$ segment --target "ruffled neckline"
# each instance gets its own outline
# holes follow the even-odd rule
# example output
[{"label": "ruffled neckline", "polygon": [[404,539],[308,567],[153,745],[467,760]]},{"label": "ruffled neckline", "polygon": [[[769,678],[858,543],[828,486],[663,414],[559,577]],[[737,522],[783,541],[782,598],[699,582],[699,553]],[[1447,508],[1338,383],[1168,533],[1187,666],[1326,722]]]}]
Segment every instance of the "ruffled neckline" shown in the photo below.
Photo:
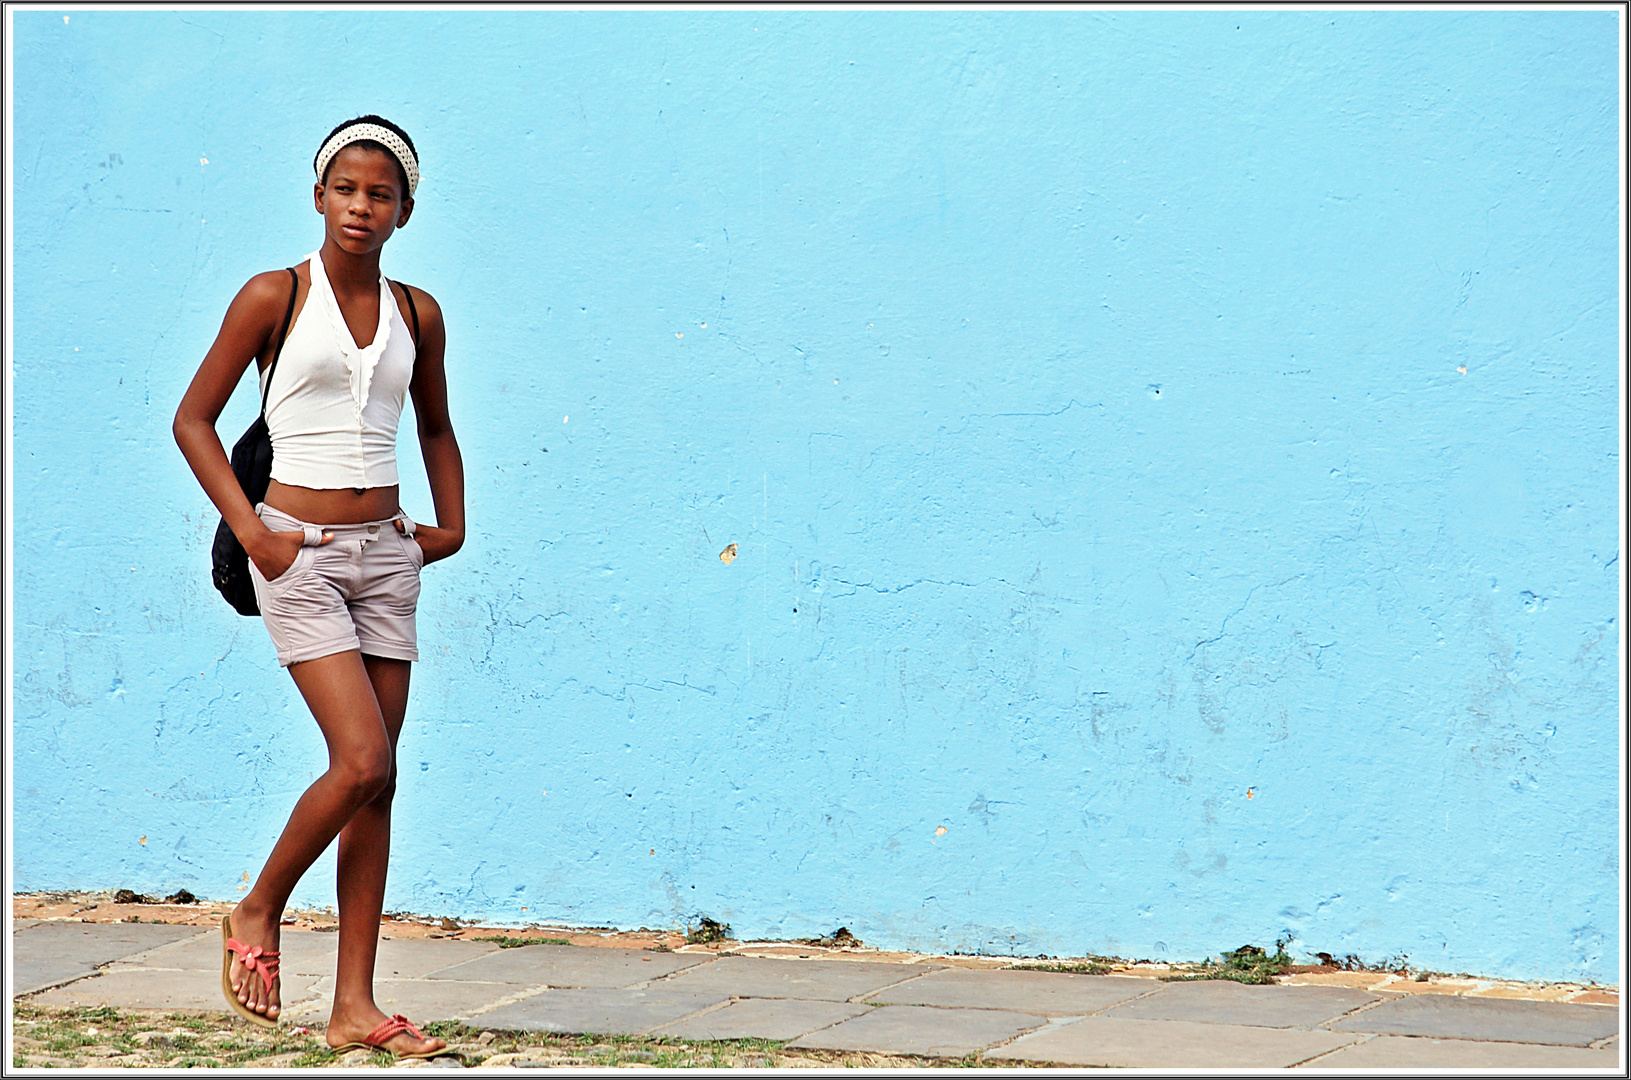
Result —
[{"label": "ruffled neckline", "polygon": [[359,414],[366,406],[373,372],[388,343],[392,322],[390,315],[395,303],[386,278],[380,275],[380,292],[379,321],[370,344],[366,347],[358,346],[340,308],[318,250],[309,256],[311,289],[326,314],[338,346],[349,371],[352,395]]}]

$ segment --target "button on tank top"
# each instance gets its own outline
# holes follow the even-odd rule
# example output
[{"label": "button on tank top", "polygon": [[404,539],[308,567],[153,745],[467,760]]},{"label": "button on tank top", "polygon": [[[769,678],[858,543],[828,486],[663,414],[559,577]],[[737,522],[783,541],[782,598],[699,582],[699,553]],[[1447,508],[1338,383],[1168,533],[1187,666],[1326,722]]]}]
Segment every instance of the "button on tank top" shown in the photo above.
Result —
[{"label": "button on tank top", "polygon": [[298,317],[289,330],[275,372],[265,414],[273,447],[272,478],[284,484],[316,489],[367,488],[398,484],[395,449],[398,426],[415,359],[414,342],[385,277],[380,278],[380,318],[369,346],[357,346],[330,285],[319,252],[309,256],[311,289]]}]

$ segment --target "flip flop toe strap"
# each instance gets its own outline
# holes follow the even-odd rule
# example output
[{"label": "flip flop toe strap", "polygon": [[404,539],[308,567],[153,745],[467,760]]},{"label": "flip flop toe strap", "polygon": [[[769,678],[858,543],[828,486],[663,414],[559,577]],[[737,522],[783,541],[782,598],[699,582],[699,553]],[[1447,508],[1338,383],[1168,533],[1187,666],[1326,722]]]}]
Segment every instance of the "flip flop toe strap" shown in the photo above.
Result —
[{"label": "flip flop toe strap", "polygon": [[226,943],[227,947],[235,953],[244,969],[259,973],[269,992],[278,973],[280,952],[273,950],[266,950],[259,946],[249,947],[234,938],[229,938]]},{"label": "flip flop toe strap", "polygon": [[408,1032],[421,1041],[425,1041],[425,1036],[404,1016],[397,1014],[382,1022],[361,1040],[367,1045],[380,1047],[391,1038],[400,1033]]}]

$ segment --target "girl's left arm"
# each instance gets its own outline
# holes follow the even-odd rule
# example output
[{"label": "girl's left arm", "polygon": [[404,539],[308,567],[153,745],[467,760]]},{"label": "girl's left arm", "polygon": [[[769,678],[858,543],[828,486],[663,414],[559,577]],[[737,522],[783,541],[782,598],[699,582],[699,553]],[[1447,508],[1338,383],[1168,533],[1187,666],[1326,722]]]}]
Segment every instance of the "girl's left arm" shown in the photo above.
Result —
[{"label": "girl's left arm", "polygon": [[445,333],[442,312],[434,299],[422,290],[414,289],[414,305],[420,315],[421,337],[409,390],[416,414],[418,433],[437,520],[436,526],[416,525],[415,538],[423,552],[425,564],[449,557],[460,549],[465,539],[464,484],[462,460],[448,412],[444,359]]}]

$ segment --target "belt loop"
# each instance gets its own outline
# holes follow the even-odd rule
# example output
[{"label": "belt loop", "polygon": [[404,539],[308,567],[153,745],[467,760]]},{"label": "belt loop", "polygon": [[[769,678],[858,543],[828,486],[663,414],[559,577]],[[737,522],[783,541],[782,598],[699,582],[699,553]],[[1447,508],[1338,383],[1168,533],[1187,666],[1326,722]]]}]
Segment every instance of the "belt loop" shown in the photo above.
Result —
[{"label": "belt loop", "polygon": [[404,535],[410,538],[414,536],[416,527],[415,523],[404,513],[399,512],[397,519],[403,523],[404,529]]},{"label": "belt loop", "polygon": [[303,542],[303,546],[317,546],[321,544],[322,538],[322,531],[318,526],[311,524],[304,524],[303,529],[304,537]]}]

